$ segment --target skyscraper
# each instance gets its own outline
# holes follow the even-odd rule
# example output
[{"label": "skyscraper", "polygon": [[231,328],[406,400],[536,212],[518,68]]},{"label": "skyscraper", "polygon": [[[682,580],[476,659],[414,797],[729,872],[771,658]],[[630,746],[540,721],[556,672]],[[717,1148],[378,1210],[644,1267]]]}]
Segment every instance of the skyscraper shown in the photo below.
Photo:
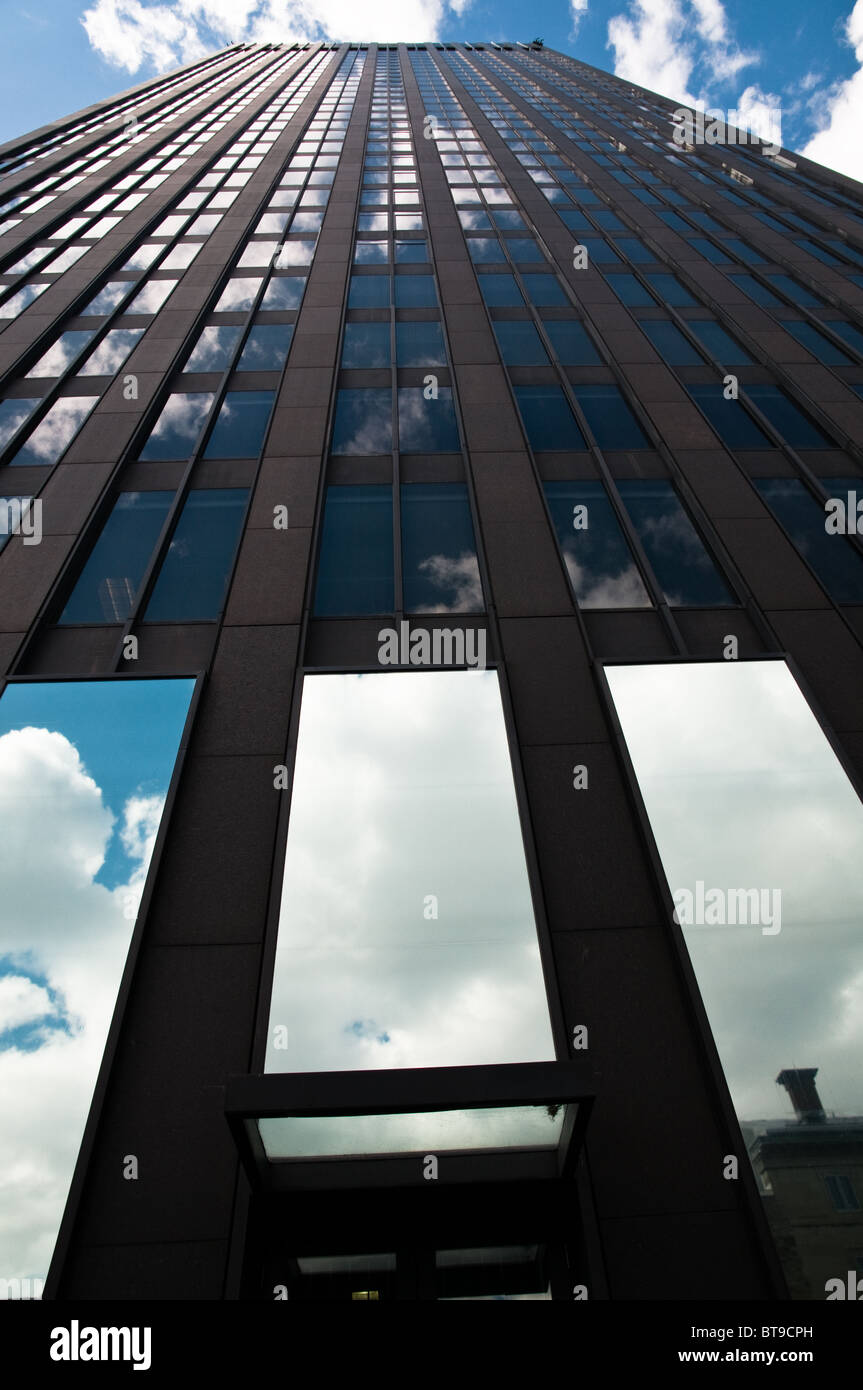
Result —
[{"label": "skyscraper", "polygon": [[6,1294],[68,1299],[822,1299],[863,1270],[861,762],[863,755],[863,193],[855,182],[537,44],[239,45],[0,148],[0,587],[2,876],[0,1086],[4,1117],[0,1268]]}]

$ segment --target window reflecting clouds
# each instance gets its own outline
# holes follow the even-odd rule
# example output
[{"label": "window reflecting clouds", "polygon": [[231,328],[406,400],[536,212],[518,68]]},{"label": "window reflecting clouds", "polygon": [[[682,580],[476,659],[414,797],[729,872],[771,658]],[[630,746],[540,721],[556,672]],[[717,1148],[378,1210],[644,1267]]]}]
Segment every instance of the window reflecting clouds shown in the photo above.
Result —
[{"label": "window reflecting clouds", "polygon": [[4,1103],[0,1129],[0,1233],[4,1278],[45,1279],[62,1216],[142,892],[194,684],[186,680],[11,683],[0,698],[0,818],[8,830],[0,839],[4,908],[0,916],[0,1094]]},{"label": "window reflecting clouds", "polygon": [[62,397],[55,402],[21,447],[8,462],[14,465],[47,466],[57,462],[78,430],[97,403],[98,396],[83,397]]},{"label": "window reflecting clouds", "polygon": [[572,587],[579,605],[585,608],[643,608],[651,606],[648,594],[615,512],[602,484],[598,481],[585,480],[578,482],[547,482],[544,486],[550,512]]},{"label": "window reflecting clouds", "polygon": [[140,458],[144,460],[186,458],[191,454],[213,402],[215,395],[211,392],[175,393],[170,395],[150,435],[140,453]]},{"label": "window reflecting clouds", "polygon": [[[825,1280],[852,1267],[854,1232],[837,1224],[821,1182],[843,1145],[840,1169],[858,1162],[863,1131],[863,1086],[859,1061],[863,1044],[863,879],[863,807],[788,667],[781,661],[609,666],[606,673],[745,1142],[765,1194],[767,1212],[794,1296],[824,1299]],[[817,1092],[794,1114],[785,1088],[789,1070],[817,1069]]]},{"label": "window reflecting clouds", "polygon": [[271,1042],[265,1070],[302,1071],[482,1064],[551,1059],[554,1052],[497,676],[493,671],[308,675],[304,682],[268,1037],[279,1024],[288,1027],[288,1048],[280,1051]]}]

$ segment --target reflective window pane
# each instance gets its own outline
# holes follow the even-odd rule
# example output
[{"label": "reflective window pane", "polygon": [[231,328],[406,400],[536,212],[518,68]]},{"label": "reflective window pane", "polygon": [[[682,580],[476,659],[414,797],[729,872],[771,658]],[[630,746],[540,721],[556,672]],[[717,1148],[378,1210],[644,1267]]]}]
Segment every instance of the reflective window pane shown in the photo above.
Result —
[{"label": "reflective window pane", "polygon": [[162,622],[216,620],[223,606],[228,580],[235,556],[248,497],[248,489],[193,490],[188,494],[144,614],[145,621]]},{"label": "reflective window pane", "polygon": [[599,481],[586,480],[577,482],[545,482],[544,488],[554,527],[574,593],[579,605],[585,608],[645,608],[651,606],[648,594],[622,529],[604,487]]},{"label": "reflective window pane", "polygon": [[521,386],[515,388],[515,394],[530,444],[534,451],[564,451],[572,449],[585,450],[587,445],[561,388],[557,386]]},{"label": "reflective window pane", "polygon": [[[547,1060],[555,1057],[497,674],[483,669],[309,675],[304,681],[268,1034],[272,1041],[277,1026],[287,1027],[288,1050],[269,1045],[265,1070],[301,1072]],[[430,892],[439,906],[434,921],[425,909]],[[334,830],[341,849],[332,853]]]},{"label": "reflective window pane", "polygon": [[114,375],[120,368],[134,349],[143,333],[144,329],[112,329],[105,336],[94,351],[79,369],[78,374],[82,376],[99,375]]},{"label": "reflective window pane", "polygon": [[618,387],[612,384],[573,385],[573,390],[599,447],[608,450],[624,450],[651,447],[641,427]]},{"label": "reflective window pane", "polygon": [[[798,551],[810,565],[826,590],[837,603],[863,603],[863,557],[847,541],[842,531],[827,532],[829,514],[798,478],[755,478],[752,482],[764,500],[785,528]],[[824,486],[845,508],[844,524],[854,523],[856,519],[856,502],[848,507],[848,493],[853,492],[863,500],[863,481],[838,480],[824,480]]]},{"label": "reflective window pane", "polygon": [[427,399],[424,387],[398,388],[399,448],[401,452],[457,452],[461,447],[451,388],[439,386],[436,398]]},{"label": "reflective window pane", "polygon": [[49,378],[63,375],[92,339],[96,329],[67,331],[61,335],[26,374],[26,378]]},{"label": "reflective window pane", "polygon": [[4,909],[0,915],[0,981],[5,1001],[13,1001],[0,1040],[0,1093],[3,1097],[3,1122],[0,1128],[0,1244],[5,1272],[38,1283],[47,1275],[93,1095],[142,892],[194,686],[193,680],[125,680],[11,682],[0,697],[0,821],[14,830],[14,841],[4,834],[3,887]]},{"label": "reflective window pane", "polygon": [[287,357],[293,333],[293,324],[258,324],[252,328],[247,338],[237,365],[237,371],[272,370],[281,370]]},{"label": "reflective window pane", "polygon": [[688,384],[686,389],[706,416],[710,424],[724,444],[731,449],[751,449],[755,450],[772,449],[776,447],[772,440],[765,434],[745,409],[739,400],[725,399],[722,384],[706,383],[702,384]]},{"label": "reflective window pane", "polygon": [[190,355],[183,368],[183,372],[223,372],[232,360],[238,342],[242,332],[242,327],[234,325],[204,327]]},{"label": "reflective window pane", "polygon": [[[710,319],[689,319],[688,326],[716,360],[725,365],[750,365],[753,359],[717,321]],[[647,327],[642,323],[642,329]]]},{"label": "reflective window pane", "polygon": [[493,326],[503,361],[508,365],[548,365],[549,359],[538,333],[532,322],[495,320]]},{"label": "reflective window pane", "polygon": [[703,365],[703,358],[676,325],[669,321],[661,320],[641,320],[640,327],[668,365]]},{"label": "reflective window pane", "polygon": [[397,365],[401,367],[442,366],[446,365],[446,357],[441,323],[435,321],[423,322],[400,322],[395,325]]},{"label": "reflective window pane", "polygon": [[390,389],[342,389],[337,391],[336,406],[330,451],[335,454],[374,454],[389,453],[392,448],[392,395]]},{"label": "reflective window pane", "polygon": [[673,606],[690,605],[724,606],[735,603],[734,597],[722,578],[670,482],[663,480],[626,479],[617,481],[618,490],[635,527],[644,550],[669,604]]},{"label": "reflective window pane", "polygon": [[576,320],[544,320],[544,329],[551,341],[558,360],[563,365],[601,365],[601,359],[582,323]]},{"label": "reflective window pane", "polygon": [[401,489],[402,564],[405,611],[413,612],[481,612],[484,607],[471,515],[466,484],[403,484]]},{"label": "reflective window pane", "polygon": [[348,299],[348,308],[390,307],[390,277],[386,275],[371,275],[361,276],[351,276]]},{"label": "reflective window pane", "polygon": [[257,458],[261,449],[275,394],[273,391],[230,391],[225,396],[204,452],[204,458]]},{"label": "reflective window pane", "polygon": [[851,1154],[859,1153],[859,1117],[863,1112],[859,1040],[859,982],[863,975],[863,883],[859,871],[863,848],[863,806],[788,667],[780,660],[606,666],[606,674],[700,994],[741,1129],[740,1152],[748,1152],[793,1297],[824,1300],[826,1278],[844,1279],[849,1266],[849,1227],[842,1228],[822,1179],[825,1173],[848,1171]]},{"label": "reflective window pane", "polygon": [[392,489],[388,484],[329,486],[326,495],[314,608],[315,616],[345,616],[394,612],[394,593],[393,524]]},{"label": "reflective window pane", "polygon": [[98,396],[83,397],[62,397],[55,401],[47,413],[18,450],[8,461],[11,465],[50,466],[57,462],[63,454],[80,427],[97,403]]},{"label": "reflective window pane", "polygon": [[271,276],[259,306],[261,310],[271,311],[292,310],[298,308],[302,299],[306,283],[306,277],[298,275]]},{"label": "reflective window pane", "polygon": [[390,323],[346,323],[345,327],[341,363],[342,368],[364,369],[389,367],[390,363]]},{"label": "reflective window pane", "polygon": [[59,619],[59,623],[124,623],[131,615],[135,598],[173,500],[173,491],[137,492],[121,493],[108,517]]},{"label": "reflective window pane", "polygon": [[215,395],[211,392],[172,393],[168,398],[156,423],[138,456],[143,460],[182,459],[189,457],[194,448],[213,403]]},{"label": "reflective window pane", "polygon": [[802,449],[830,449],[836,447],[835,443],[790,399],[780,387],[767,383],[753,384],[744,387],[746,394],[758,407],[791,447]]}]

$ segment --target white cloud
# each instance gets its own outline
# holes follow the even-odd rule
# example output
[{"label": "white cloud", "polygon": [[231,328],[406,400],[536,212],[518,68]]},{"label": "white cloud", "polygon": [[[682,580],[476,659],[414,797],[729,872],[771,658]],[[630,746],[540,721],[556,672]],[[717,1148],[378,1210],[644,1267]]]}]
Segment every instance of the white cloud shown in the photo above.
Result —
[{"label": "white cloud", "polygon": [[[175,0],[171,3],[146,4],[139,0],[98,0],[80,18],[93,48],[109,63],[133,73],[148,65],[161,72],[198,59],[219,48],[239,42],[303,42],[311,40],[360,41],[379,36],[387,42],[437,39],[446,13],[462,16],[472,0],[374,0],[360,8],[350,0]],[[586,5],[586,0],[573,0],[573,4]]]},{"label": "white cloud", "polygon": [[570,0],[571,22],[570,36],[574,38],[577,34],[580,25],[588,10],[589,4],[589,0]]},{"label": "white cloud", "polygon": [[[615,54],[614,73],[620,77],[690,106],[709,104],[705,92],[710,82],[730,80],[743,68],[758,61],[757,55],[740,50],[731,37],[722,0],[631,0],[629,13],[613,16],[608,25],[608,41]],[[695,79],[701,81],[704,90],[698,97],[694,93]],[[702,80],[698,78],[699,70],[705,74]]]},{"label": "white cloud", "polygon": [[0,1032],[7,1031],[38,1020],[54,1012],[54,1007],[49,994],[46,989],[25,976],[7,975],[0,977]]},{"label": "white cloud", "polygon": [[850,78],[813,94],[808,105],[818,127],[818,132],[800,151],[805,156],[856,179],[863,180],[863,147],[859,134],[863,126],[863,0],[857,0],[845,24],[844,40],[853,48],[859,66]]},{"label": "white cloud", "polygon": [[0,976],[0,1029],[46,1020],[35,1049],[0,1048],[0,1274],[3,1279],[45,1277],[81,1137],[128,947],[134,914],[125,912],[128,894],[137,901],[159,820],[161,798],[133,796],[125,806],[120,827],[121,842],[134,864],[129,883],[112,890],[95,881],[115,829],[114,818],[73,744],[61,733],[28,726],[0,736],[0,878],[4,906],[0,919],[0,954],[8,972]]}]

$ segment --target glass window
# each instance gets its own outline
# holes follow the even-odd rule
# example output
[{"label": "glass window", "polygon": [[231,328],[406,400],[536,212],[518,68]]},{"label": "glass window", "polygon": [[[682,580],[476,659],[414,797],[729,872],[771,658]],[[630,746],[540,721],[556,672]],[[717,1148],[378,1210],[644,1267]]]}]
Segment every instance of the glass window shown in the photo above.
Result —
[{"label": "glass window", "polygon": [[687,365],[703,365],[703,359],[686,337],[672,322],[664,320],[641,320],[639,326],[660,354],[665,362],[672,366]]},{"label": "glass window", "polygon": [[59,619],[59,624],[80,623],[125,623],[131,615],[136,597],[157,541],[175,496],[172,491],[138,492],[121,493],[107,519]]},{"label": "glass window", "polygon": [[[0,800],[9,856],[3,875],[4,909],[0,926],[5,1031],[0,1049],[0,1090],[3,1096],[4,1153],[14,1154],[14,1163],[5,1158],[0,1230],[5,1269],[38,1286],[46,1277],[81,1144],[143,888],[194,687],[192,679],[129,679],[24,681],[8,684],[0,700]],[[14,825],[14,852],[8,829]]]},{"label": "glass window", "polygon": [[401,367],[442,366],[447,364],[441,323],[434,321],[422,322],[399,322],[395,325],[396,341],[397,365]]},{"label": "glass window", "polygon": [[[811,567],[828,594],[838,603],[863,603],[863,556],[840,534],[832,534],[825,529],[830,517],[825,509],[798,478],[757,478],[752,481],[764,501],[784,527],[796,548]],[[824,481],[823,486],[845,503],[848,491],[857,489],[863,498],[863,486],[858,482],[837,479]],[[852,511],[851,522],[856,519]]]},{"label": "glass window", "polygon": [[387,263],[389,259],[389,246],[386,240],[359,240],[355,243],[354,254],[354,263],[359,264],[368,264]]},{"label": "glass window", "polygon": [[689,319],[688,324],[689,329],[704,345],[709,353],[718,361],[726,366],[741,365],[750,365],[753,359],[740,345],[715,319]]},{"label": "glass window", "polygon": [[602,365],[601,359],[583,325],[579,320],[545,320],[542,324],[551,342],[559,362],[563,365]]},{"label": "glass window", "polygon": [[854,366],[852,359],[809,322],[798,320],[782,320],[782,326],[821,362],[827,365]]},{"label": "glass window", "polygon": [[144,614],[145,621],[174,622],[216,620],[221,612],[238,542],[249,493],[248,488],[235,489],[193,490],[188,494],[159,571],[154,588]]},{"label": "glass window", "polygon": [[385,275],[373,275],[361,276],[353,275],[350,279],[348,302],[348,308],[361,308],[390,307],[390,277]]},{"label": "glass window", "polygon": [[831,449],[837,447],[785,393],[780,387],[770,384],[753,384],[745,387],[746,394],[758,407],[774,427],[792,447],[804,449]]},{"label": "glass window", "polygon": [[118,306],[135,287],[134,282],[124,281],[107,283],[87,305],[80,310],[81,316],[102,316],[109,313]]},{"label": "glass window", "polygon": [[8,461],[10,465],[35,466],[50,466],[58,461],[85,420],[97,403],[98,396],[62,397],[57,400],[14,455]]},{"label": "glass window", "polygon": [[314,606],[315,615],[321,617],[389,613],[394,612],[393,511],[391,486],[387,484],[328,486],[326,493]]},{"label": "glass window", "polygon": [[763,263],[764,259],[753,247],[741,239],[733,237],[729,237],[724,240],[724,245],[727,249],[746,263],[755,264]]},{"label": "glass window", "polygon": [[673,274],[656,272],[644,272],[645,278],[653,288],[657,295],[664,303],[676,306],[697,304],[697,302],[681,282]]},{"label": "glass window", "polygon": [[668,603],[673,606],[694,605],[723,606],[733,604],[735,599],[722,578],[670,482],[663,480],[619,480],[616,485],[639,536],[640,541]]},{"label": "glass window", "polygon": [[405,611],[443,613],[483,611],[484,607],[471,515],[466,484],[403,484],[400,491],[404,606]]},{"label": "glass window", "polygon": [[624,304],[631,306],[641,306],[654,305],[655,301],[646,287],[632,274],[628,272],[608,272],[605,277],[612,289]]},{"label": "glass window", "polygon": [[805,307],[823,307],[825,301],[801,285],[788,275],[780,274],[772,274],[767,277],[773,285],[795,303]]},{"label": "glass window", "polygon": [[451,388],[439,386],[436,398],[427,398],[424,387],[399,387],[398,392],[399,446],[400,452],[459,452],[461,447]]},{"label": "glass window", "polygon": [[510,321],[496,320],[493,325],[503,361],[508,365],[548,365],[549,360],[534,324],[528,321]]},{"label": "glass window", "polygon": [[[817,1194],[834,1143],[858,1125],[863,1103],[853,998],[863,971],[863,882],[854,869],[863,839],[863,806],[787,665],[781,660],[718,661],[605,667],[606,676],[660,857],[674,910],[756,1177],[776,1177],[766,1211],[795,1297],[824,1300],[826,1271],[844,1278],[846,1262],[823,1252],[836,1249],[836,1216]],[[813,1082],[818,1067],[829,1103],[823,1108]],[[788,1238],[794,1229],[806,1231],[806,1240]],[[798,1072],[798,1060],[813,1064]],[[777,1079],[791,1094],[783,1097]]]},{"label": "glass window", "polygon": [[564,451],[574,449],[585,450],[587,445],[561,388],[557,386],[518,386],[513,389],[522,417],[530,445],[534,451]]},{"label": "glass window", "polygon": [[273,391],[230,391],[225,396],[204,453],[204,458],[257,458],[261,449],[275,394]]},{"label": "glass window", "polygon": [[507,239],[506,246],[512,260],[517,263],[545,262],[546,258],[535,239],[523,237],[512,237]]},{"label": "glass window", "polygon": [[522,306],[524,302],[520,291],[512,274],[507,272],[493,274],[481,272],[478,276],[478,281],[481,293],[486,304],[490,306]]},{"label": "glass window", "polygon": [[4,448],[34,411],[41,403],[41,398],[20,398],[8,399],[0,402],[0,448]]},{"label": "glass window", "polygon": [[92,339],[96,329],[67,331],[59,337],[26,374],[26,378],[50,378],[63,375]]},{"label": "glass window", "polygon": [[[497,673],[485,670],[415,670],[311,675],[304,679],[268,1033],[273,1040],[277,1024],[288,1028],[290,1051],[270,1047],[264,1069],[296,1072],[484,1064],[549,1059],[555,1056]],[[342,846],[355,846],[360,857],[332,853],[333,827]],[[476,989],[482,990],[482,1024],[477,1023]]]},{"label": "glass window", "polygon": [[214,400],[213,392],[183,393],[170,394],[164,407],[139,456],[143,460],[181,459],[188,458],[193,451]]},{"label": "glass window", "polygon": [[297,275],[274,276],[270,278],[259,306],[260,310],[273,311],[292,310],[298,308],[302,299],[306,283],[306,277]]},{"label": "glass window", "polygon": [[752,276],[743,274],[733,274],[728,277],[751,299],[756,303],[764,307],[787,309],[787,305],[766,286]]},{"label": "glass window", "polygon": [[100,375],[106,376],[115,374],[119,370],[138,342],[144,331],[143,329],[112,329],[105,336],[94,351],[77,371],[80,376]]},{"label": "glass window", "polygon": [[651,447],[636,418],[616,385],[611,384],[573,385],[574,393],[584,413],[597,444],[602,450],[621,450]]},{"label": "glass window", "polygon": [[556,276],[552,274],[545,274],[523,273],[522,278],[529,300],[532,304],[539,307],[552,306],[570,306],[570,302],[566,296],[561,285]]},{"label": "glass window", "polygon": [[224,372],[232,360],[242,331],[241,326],[210,326],[203,329],[183,369],[186,372]]},{"label": "glass window", "polygon": [[292,324],[258,324],[253,326],[247,338],[237,365],[237,371],[272,370],[281,370],[287,357],[294,329]]},{"label": "glass window", "polygon": [[435,307],[437,303],[434,280],[431,275],[410,274],[396,276],[394,281],[395,299],[395,305],[400,308],[419,307]]},{"label": "glass window", "polygon": [[719,245],[706,238],[691,236],[688,239],[690,247],[696,251],[708,261],[714,264],[727,262],[730,258],[726,251],[724,242]]},{"label": "glass window", "polygon": [[731,449],[759,450],[776,448],[775,444],[761,429],[739,400],[725,399],[723,386],[718,383],[688,384],[686,389],[705,415],[711,426],[725,445]]},{"label": "glass window", "polygon": [[475,237],[468,237],[467,244],[470,256],[474,263],[506,263],[506,256],[498,238]]},{"label": "glass window", "polygon": [[395,242],[395,260],[396,264],[411,263],[427,263],[429,259],[427,242],[423,239],[407,240],[397,240]]},{"label": "glass window", "polygon": [[251,309],[262,281],[262,277],[235,277],[229,279],[220,297],[215,306],[214,312],[236,312]]},{"label": "glass window", "polygon": [[656,255],[638,239],[631,236],[619,237],[612,243],[622,254],[635,263],[652,262],[656,261]]},{"label": "glass window", "polygon": [[830,328],[844,339],[848,344],[859,356],[863,356],[863,332],[856,325],[840,320],[830,320]]},{"label": "glass window", "polygon": [[356,368],[363,369],[389,367],[390,363],[390,323],[352,323],[348,322],[345,326],[341,363],[342,368]]},{"label": "glass window", "polygon": [[391,392],[389,388],[366,388],[362,389],[342,389],[337,392],[336,407],[331,446],[331,452],[335,454],[388,454],[392,448],[392,429]]},{"label": "glass window", "polygon": [[553,524],[576,599],[582,608],[643,608],[651,606],[648,594],[614,509],[601,482],[588,480],[576,482],[546,482],[544,488]]}]

